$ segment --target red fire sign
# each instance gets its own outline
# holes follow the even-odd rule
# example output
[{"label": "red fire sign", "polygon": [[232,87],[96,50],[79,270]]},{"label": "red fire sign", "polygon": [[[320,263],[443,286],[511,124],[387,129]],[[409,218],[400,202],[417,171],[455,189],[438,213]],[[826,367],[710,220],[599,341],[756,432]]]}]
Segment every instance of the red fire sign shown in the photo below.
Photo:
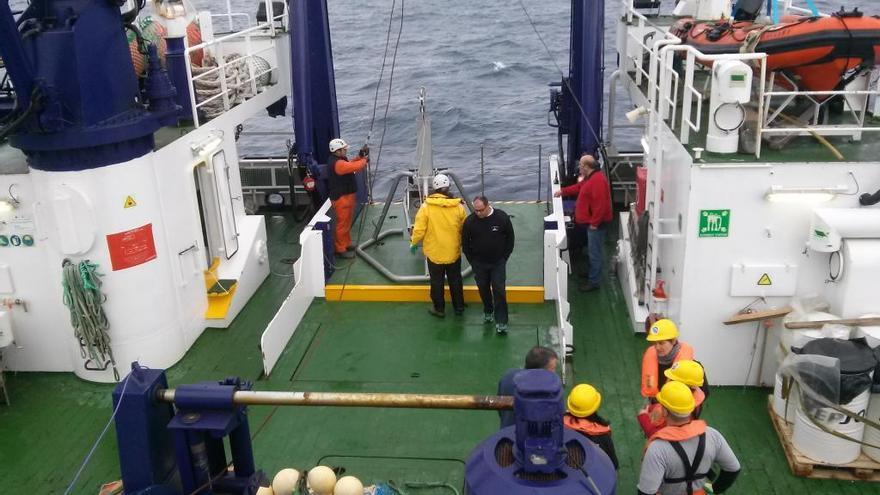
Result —
[{"label": "red fire sign", "polygon": [[157,258],[152,228],[152,223],[123,232],[106,235],[113,271],[122,270],[142,264]]}]

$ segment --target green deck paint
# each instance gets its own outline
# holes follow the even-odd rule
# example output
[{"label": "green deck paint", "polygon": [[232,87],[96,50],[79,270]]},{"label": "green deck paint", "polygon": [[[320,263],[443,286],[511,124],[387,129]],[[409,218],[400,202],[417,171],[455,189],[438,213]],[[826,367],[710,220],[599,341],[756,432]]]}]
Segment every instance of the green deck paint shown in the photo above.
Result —
[{"label": "green deck paint", "polygon": [[[495,392],[497,378],[509,367],[520,367],[524,352],[534,344],[547,341],[547,329],[556,323],[553,305],[512,305],[510,335],[500,338],[489,325],[482,325],[481,308],[471,305],[463,317],[432,318],[421,303],[329,303],[315,301],[271,376],[263,379],[258,343],[261,332],[293,285],[292,268],[278,260],[298,257],[298,226],[284,216],[266,217],[273,272],[229,329],[208,329],[167,377],[173,385],[238,375],[255,381],[258,390],[360,391],[483,394]],[[264,406],[249,409],[257,464],[271,476],[283,467],[309,468],[319,462],[342,466],[368,483],[375,480],[447,482],[459,487],[463,484],[463,463],[474,446],[498,428],[496,412],[308,407],[275,409]],[[111,414],[111,386],[83,382],[70,373],[8,373],[12,407],[0,406],[0,493],[62,493]],[[575,291],[577,279],[570,280],[571,320],[575,328],[575,351],[571,364],[574,379],[566,383],[591,382],[603,392],[602,414],[611,420],[620,463],[618,493],[634,493],[644,439],[634,416],[642,403],[637,384],[644,339],[632,334],[619,286],[613,278],[598,291],[584,294]],[[704,418],[726,435],[745,468],[731,494],[779,493],[863,494],[880,493],[880,484],[802,479],[791,476],[766,412],[767,389],[715,386],[705,406]],[[94,495],[102,483],[119,479],[115,434],[111,428],[73,493]],[[449,493],[439,489],[418,491],[420,495]],[[612,254],[613,234],[605,252]]]}]

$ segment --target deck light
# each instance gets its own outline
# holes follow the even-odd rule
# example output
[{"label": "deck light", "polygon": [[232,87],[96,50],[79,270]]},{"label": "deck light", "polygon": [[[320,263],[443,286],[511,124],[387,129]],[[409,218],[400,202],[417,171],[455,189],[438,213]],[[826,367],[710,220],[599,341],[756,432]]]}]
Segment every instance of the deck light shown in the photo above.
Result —
[{"label": "deck light", "polygon": [[828,188],[824,187],[799,187],[771,186],[770,190],[764,195],[768,201],[778,203],[821,203],[830,201],[839,193],[847,191],[847,186],[837,186]]}]

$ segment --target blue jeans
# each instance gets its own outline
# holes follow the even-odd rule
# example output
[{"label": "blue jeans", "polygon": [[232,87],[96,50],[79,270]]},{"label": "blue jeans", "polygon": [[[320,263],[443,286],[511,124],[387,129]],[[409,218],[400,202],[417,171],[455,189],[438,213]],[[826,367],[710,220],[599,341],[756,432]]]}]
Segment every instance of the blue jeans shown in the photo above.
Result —
[{"label": "blue jeans", "polygon": [[589,263],[589,267],[587,280],[589,284],[597,286],[601,283],[602,275],[602,270],[604,255],[604,244],[607,227],[603,225],[595,229],[587,227],[587,247]]}]

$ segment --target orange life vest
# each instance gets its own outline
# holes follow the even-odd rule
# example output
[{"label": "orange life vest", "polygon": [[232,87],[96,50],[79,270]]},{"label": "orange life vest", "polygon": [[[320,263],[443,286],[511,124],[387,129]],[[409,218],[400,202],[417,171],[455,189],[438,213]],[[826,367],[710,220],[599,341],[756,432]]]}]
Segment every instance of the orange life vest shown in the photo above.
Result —
[{"label": "orange life vest", "polygon": [[[659,391],[659,366],[656,348],[652,345],[646,349],[643,358],[641,378],[641,393],[643,397],[652,398],[656,396]],[[683,342],[679,341],[679,350],[674,360],[676,362],[683,360],[692,360],[694,356],[693,348],[689,345]]]},{"label": "orange life vest", "polygon": [[610,425],[603,425],[599,423],[591,421],[585,418],[576,417],[570,414],[565,414],[563,419],[565,427],[584,434],[588,436],[598,436],[611,433]]},{"label": "orange life vest", "polygon": [[705,436],[707,424],[701,420],[693,420],[686,424],[678,426],[667,426],[657,431],[647,440],[643,452],[643,456],[651,442],[656,439],[661,439],[672,443],[685,466],[686,475],[684,478],[676,479],[664,478],[664,482],[681,482],[685,483],[687,493],[695,495],[705,495],[705,491],[701,489],[691,489],[692,481],[705,477],[705,473],[696,473],[702,458],[704,439],[700,439],[701,443],[698,447],[694,461],[690,463],[678,443],[692,438]]}]

